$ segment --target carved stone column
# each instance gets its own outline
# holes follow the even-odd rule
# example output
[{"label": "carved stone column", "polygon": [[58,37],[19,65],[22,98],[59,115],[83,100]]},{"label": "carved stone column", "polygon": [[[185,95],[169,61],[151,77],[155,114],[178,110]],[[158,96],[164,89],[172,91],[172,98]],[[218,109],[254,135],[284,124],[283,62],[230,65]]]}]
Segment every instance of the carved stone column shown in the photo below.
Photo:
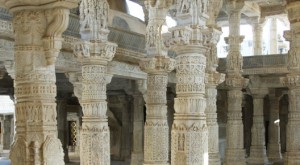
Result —
[{"label": "carved stone column", "polygon": [[217,48],[217,44],[219,40],[222,33],[219,28],[216,24],[216,19],[223,4],[223,0],[211,0],[208,7],[209,19],[207,20],[208,32],[206,36],[209,40],[208,45],[209,50],[207,51],[206,58],[207,63],[206,64],[206,96],[207,106],[205,111],[207,119],[208,135],[208,165],[221,165],[221,158],[219,152],[219,127],[217,121],[217,108],[216,103],[217,91],[216,86],[221,83],[225,80],[225,75],[217,72],[216,69],[218,66]]},{"label": "carved stone column", "polygon": [[250,156],[248,159],[248,163],[253,164],[266,164],[268,163],[268,159],[266,154],[265,137],[265,132],[264,119],[263,112],[264,102],[264,98],[268,93],[268,89],[256,88],[252,88],[250,89],[253,99],[253,124],[251,130],[251,139]]},{"label": "carved stone column", "polygon": [[221,161],[219,151],[219,129],[217,121],[217,115],[216,111],[217,111],[216,103],[217,91],[216,86],[225,80],[225,75],[217,72],[213,73],[207,73],[207,77],[206,90],[207,106],[205,111],[207,119],[208,135],[208,153],[209,165],[220,165]]},{"label": "carved stone column", "polygon": [[253,32],[253,54],[256,55],[261,55],[263,54],[263,50],[262,45],[263,47],[263,43],[262,40],[263,42],[262,36],[263,38],[263,33],[264,19],[263,19],[256,17],[251,20],[251,21]]},{"label": "carved stone column", "polygon": [[277,44],[278,45],[277,41],[278,37],[277,30],[277,19],[275,18],[270,18],[270,23],[271,21],[270,26],[270,54],[277,54],[278,52],[278,48]]},{"label": "carved stone column", "polygon": [[68,26],[69,18],[69,8],[75,8],[77,5],[76,1],[56,1],[50,0],[34,1],[5,0],[4,3],[13,15],[13,24],[15,35],[15,82],[14,80],[16,111],[15,109],[16,121],[16,133],[10,153],[10,158],[12,165],[37,164],[61,165],[65,164],[63,157],[64,156],[62,146],[60,141],[57,137],[56,105],[55,101],[56,91],[55,61],[60,51],[62,43],[62,39],[61,35]]},{"label": "carved stone column", "polygon": [[287,8],[289,20],[291,24],[291,28],[289,32],[285,32],[285,38],[290,41],[290,49],[288,55],[288,64],[289,74],[285,77],[281,79],[282,83],[287,86],[288,86],[289,90],[288,97],[289,95],[289,110],[287,127],[286,134],[286,145],[287,143],[286,149],[287,151],[285,155],[285,165],[296,165],[300,164],[300,138],[299,140],[300,134],[300,106],[299,102],[300,96],[300,40],[300,1],[287,1]]},{"label": "carved stone column", "polygon": [[147,81],[146,112],[146,119],[144,131],[144,160],[143,164],[146,165],[154,164],[157,165],[165,165],[169,164],[169,130],[167,118],[167,100],[166,95],[168,79],[168,73],[174,69],[175,65],[175,61],[167,56],[167,51],[163,41],[163,38],[161,34],[161,30],[163,23],[164,25],[166,15],[171,1],[155,1],[149,0],[144,3],[149,12],[149,21],[147,26],[146,35],[146,48],[148,57],[141,60],[140,65],[141,69],[148,73]]},{"label": "carved stone column", "polygon": [[100,0],[96,1],[90,0],[82,0],[80,6],[80,34],[83,41],[75,44],[74,48],[75,56],[81,61],[82,67],[82,93],[80,102],[83,111],[82,126],[80,133],[80,164],[85,165],[90,165],[94,164],[101,165],[110,165],[110,135],[107,116],[106,85],[111,81],[112,75],[107,75],[107,63],[112,60],[115,54],[117,45],[113,43],[108,42],[107,39],[109,32],[107,22],[108,24],[108,18],[109,6],[106,0]]},{"label": "carved stone column", "polygon": [[228,108],[227,117],[228,115],[226,130],[227,145],[225,155],[225,165],[246,165],[243,135],[242,110],[242,98],[243,100],[242,88],[248,83],[247,79],[244,79],[241,75],[242,70],[243,58],[240,52],[240,44],[243,40],[244,36],[240,36],[240,24],[241,10],[244,5],[244,0],[234,0],[232,1],[227,1],[226,6],[227,11],[229,15],[229,37],[225,38],[227,43],[229,44],[229,52],[227,56],[226,73],[227,71],[225,83],[228,89]]},{"label": "carved stone column", "polygon": [[143,146],[144,118],[144,107],[145,101],[144,103],[143,95],[146,95],[147,86],[146,81],[142,80],[137,80],[136,83],[136,88],[138,88],[140,92],[139,93],[137,89],[136,91],[133,95],[134,100],[133,119],[133,150],[131,156],[131,165],[142,165],[143,161]]},{"label": "carved stone column", "polygon": [[171,29],[172,37],[171,41],[172,49],[177,54],[176,61],[176,75],[177,79],[176,90],[177,97],[174,101],[175,103],[174,107],[175,111],[172,129],[171,160],[171,164],[176,165],[191,165],[208,164],[208,134],[205,111],[206,107],[205,88],[206,52],[209,48],[203,45],[207,43],[205,35],[205,23],[208,17],[208,0],[196,1],[188,1],[184,0],[178,2],[175,7],[177,11],[175,17],[177,22],[177,26]]},{"label": "carved stone column", "polygon": [[268,127],[269,132],[268,139],[268,147],[267,154],[270,162],[274,162],[279,161],[282,159],[281,151],[280,138],[280,132],[279,121],[276,120],[279,120],[279,106],[280,96],[277,94],[275,89],[270,89],[269,92],[270,109],[269,113],[269,129]]}]

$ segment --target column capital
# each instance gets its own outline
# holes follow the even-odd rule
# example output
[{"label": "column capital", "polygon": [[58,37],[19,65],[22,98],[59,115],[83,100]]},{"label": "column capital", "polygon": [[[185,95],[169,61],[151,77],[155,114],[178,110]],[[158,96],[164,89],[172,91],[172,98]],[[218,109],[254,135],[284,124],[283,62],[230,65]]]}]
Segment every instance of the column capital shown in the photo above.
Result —
[{"label": "column capital", "polygon": [[179,0],[175,5],[176,9],[175,20],[177,21],[178,25],[188,26],[193,25],[198,25],[203,26],[208,18],[208,7],[209,1],[207,0],[197,1],[183,0]]},{"label": "column capital", "polygon": [[227,12],[235,12],[239,11],[238,12],[242,10],[245,4],[244,0],[225,0],[226,8]]},{"label": "column capital", "polygon": [[288,74],[286,77],[282,77],[280,78],[280,82],[285,86],[286,86],[291,89],[298,88],[300,88],[300,75],[293,73],[292,74]]},{"label": "column capital", "polygon": [[[48,65],[54,65],[59,54],[62,44],[63,39],[61,35],[67,29],[69,21],[69,7],[60,7],[58,1],[49,7],[38,6],[40,7],[23,6],[19,8],[23,8],[16,11],[12,9],[11,10],[14,14],[13,21],[13,25],[16,37],[15,44],[15,51],[29,51],[27,50],[35,51],[39,51],[43,49],[45,54],[45,58]],[[70,4],[70,6],[76,6]]]},{"label": "column capital", "polygon": [[[160,20],[165,20],[166,18],[167,13],[169,9],[172,5],[172,0],[145,0],[145,8],[148,10],[149,14],[149,24],[151,20],[152,21],[153,21],[157,19]],[[163,21],[162,23],[164,23]]]},{"label": "column capital", "polygon": [[106,65],[108,62],[112,60],[116,52],[117,44],[109,42],[97,43],[99,42],[97,42],[82,41],[75,44],[73,49],[74,53],[74,54],[79,60],[82,64],[87,63],[93,64],[98,64],[98,63]]},{"label": "column capital", "polygon": [[208,87],[212,86],[215,87],[219,84],[220,84],[225,81],[225,74],[216,72],[211,72],[213,73],[206,73],[206,78],[205,83],[206,81],[206,86]]},{"label": "column capital", "polygon": [[249,82],[249,79],[243,78],[242,76],[238,75],[227,75],[229,74],[226,75],[225,84],[228,89],[241,89],[247,86]]},{"label": "column capital", "polygon": [[[298,53],[300,50],[300,31],[297,32],[298,28],[297,30],[293,30],[285,31],[284,34],[284,38],[289,41],[290,41],[290,49],[288,53],[288,69],[293,72],[300,72],[300,58],[298,54],[300,53]],[[300,14],[299,17],[300,19]]]},{"label": "column capital", "polygon": [[150,74],[166,74],[174,70],[175,66],[175,60],[171,58],[162,56],[154,56],[156,57],[145,58],[141,59],[140,64],[140,68],[144,71]]},{"label": "column capital", "polygon": [[254,87],[248,89],[250,89],[250,92],[254,99],[256,99],[254,98],[263,99],[269,92],[270,91],[266,88],[252,88]]},{"label": "column capital", "polygon": [[25,0],[22,1],[18,0],[1,0],[0,2],[4,3],[4,5],[9,11],[14,13],[23,10],[38,10],[42,9],[42,10],[46,9],[57,8],[63,8],[70,9],[74,8],[78,6],[78,0],[37,0],[39,1]]},{"label": "column capital", "polygon": [[210,0],[210,2],[208,6],[208,12],[209,18],[206,23],[206,24],[210,26],[217,26],[216,23],[216,19],[218,16],[221,9],[223,5],[223,0]]},{"label": "column capital", "polygon": [[[298,27],[297,29],[295,26],[294,30],[297,30],[299,34],[300,30],[299,31],[300,24],[299,26],[300,20],[299,21],[300,13],[300,2],[298,1],[294,1],[288,0],[287,3],[286,8],[288,13],[288,17],[291,24],[293,24],[293,25]],[[292,29],[293,29],[292,25],[291,28]]]},{"label": "column capital", "polygon": [[265,17],[254,16],[256,17],[252,17],[248,18],[248,23],[252,25],[252,26],[255,25],[262,25],[263,26],[266,22],[266,21]]}]

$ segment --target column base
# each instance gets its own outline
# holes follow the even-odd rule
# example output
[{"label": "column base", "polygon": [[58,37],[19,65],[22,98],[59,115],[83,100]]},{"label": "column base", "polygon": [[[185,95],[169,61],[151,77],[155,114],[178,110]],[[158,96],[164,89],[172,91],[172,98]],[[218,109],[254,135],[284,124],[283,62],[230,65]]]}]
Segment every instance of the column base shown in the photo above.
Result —
[{"label": "column base", "polygon": [[142,165],[143,163],[143,153],[132,153],[131,156],[131,161],[130,165]]},{"label": "column base", "polygon": [[227,149],[225,153],[225,158],[224,165],[246,165],[245,150],[243,149]]},{"label": "column base", "polygon": [[208,155],[209,165],[221,165],[221,162],[219,153],[209,153]]},{"label": "column base", "polygon": [[277,162],[281,160],[282,160],[282,154],[281,156],[280,146],[277,144],[269,144],[268,147],[267,155],[270,162]]},{"label": "column base", "polygon": [[266,151],[265,147],[251,146],[250,153],[250,155],[248,159],[248,163],[251,164],[262,164],[260,165],[269,164],[268,159],[266,155]]},{"label": "column base", "polygon": [[288,152],[288,150],[285,154],[284,165],[299,165],[300,163],[300,151],[296,151]]},{"label": "column base", "polygon": [[152,163],[143,163],[143,165],[170,165],[170,163],[154,162]]}]

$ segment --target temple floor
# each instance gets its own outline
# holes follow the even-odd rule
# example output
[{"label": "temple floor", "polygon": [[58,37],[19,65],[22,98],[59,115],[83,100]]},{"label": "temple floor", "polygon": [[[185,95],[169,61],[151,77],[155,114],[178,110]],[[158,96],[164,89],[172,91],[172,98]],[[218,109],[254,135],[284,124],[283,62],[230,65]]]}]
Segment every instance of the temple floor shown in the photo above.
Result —
[{"label": "temple floor", "polygon": [[[9,150],[4,150],[2,154],[1,152],[0,159],[0,165],[10,165],[10,161],[8,159]],[[70,161],[69,163],[66,163],[66,165],[80,165],[80,161],[79,157],[71,154],[69,155]],[[113,161],[112,160],[111,165],[130,165],[130,162],[118,161]],[[279,162],[270,163],[270,165],[283,165],[283,161]],[[249,165],[253,165],[251,164],[246,164]]]}]

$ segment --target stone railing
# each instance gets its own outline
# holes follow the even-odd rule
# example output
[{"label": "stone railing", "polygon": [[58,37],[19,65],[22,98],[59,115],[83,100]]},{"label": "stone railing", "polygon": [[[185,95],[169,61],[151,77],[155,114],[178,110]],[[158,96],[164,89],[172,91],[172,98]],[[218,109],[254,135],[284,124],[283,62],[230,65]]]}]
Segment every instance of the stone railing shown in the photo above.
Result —
[{"label": "stone railing", "polygon": [[[249,56],[243,57],[243,69],[244,73],[242,74],[247,74],[263,72],[268,73],[273,73],[271,72],[277,73],[277,71],[279,71],[278,73],[283,73],[287,72],[287,55],[285,54],[277,54],[275,55],[269,55],[253,56]],[[219,66],[217,70],[220,72],[225,73],[226,69],[226,58],[220,58],[219,61]],[[256,69],[255,70],[255,71],[252,70]]]}]

